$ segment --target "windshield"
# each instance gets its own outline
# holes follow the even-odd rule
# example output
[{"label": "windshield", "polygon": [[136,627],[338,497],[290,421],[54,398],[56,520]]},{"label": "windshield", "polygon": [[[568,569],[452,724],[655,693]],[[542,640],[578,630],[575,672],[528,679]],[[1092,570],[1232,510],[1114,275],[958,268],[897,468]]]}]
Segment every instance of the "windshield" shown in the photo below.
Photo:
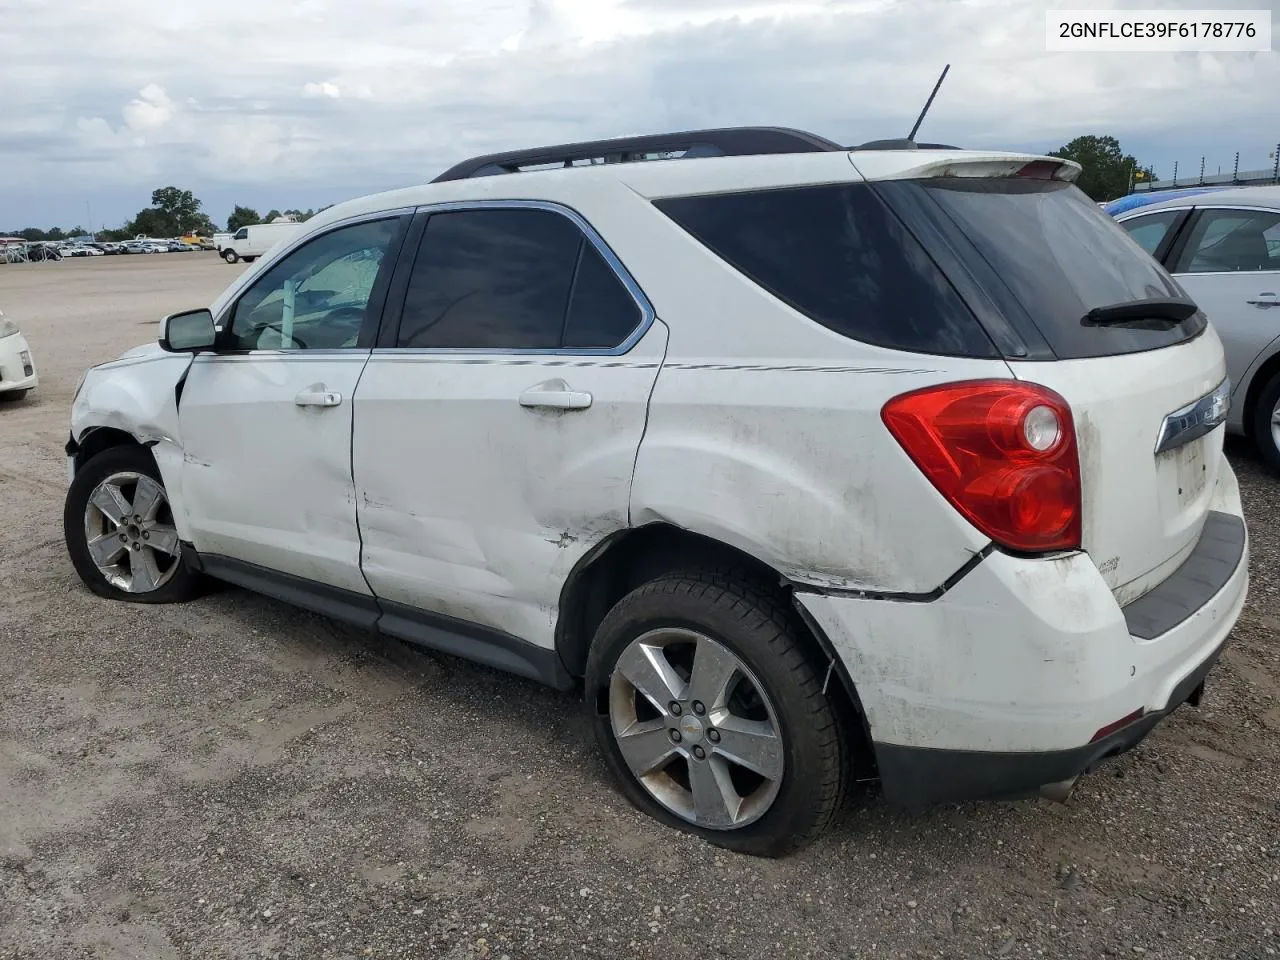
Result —
[{"label": "windshield", "polygon": [[1025,313],[1056,356],[1064,359],[1113,355],[1154,349],[1178,343],[1198,335],[1207,325],[1203,314],[1198,311],[1178,322],[1152,323],[1136,316],[1132,322],[1097,326],[1082,322],[1094,309],[1142,300],[1160,301],[1187,297],[1170,275],[1084,194],[1068,182],[1010,178],[949,178],[908,182],[908,189],[924,192],[973,246],[961,252],[962,257],[979,258],[988,283],[1002,284],[1007,290],[992,293],[1008,313],[1010,303]]}]

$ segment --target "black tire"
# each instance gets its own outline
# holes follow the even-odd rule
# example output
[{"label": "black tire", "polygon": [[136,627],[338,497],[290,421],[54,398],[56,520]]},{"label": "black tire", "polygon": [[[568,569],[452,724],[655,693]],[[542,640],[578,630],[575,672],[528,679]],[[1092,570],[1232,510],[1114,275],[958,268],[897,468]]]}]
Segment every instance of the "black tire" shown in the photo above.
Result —
[{"label": "black tire", "polygon": [[[814,646],[784,598],[768,586],[729,571],[674,572],[635,589],[613,607],[596,632],[586,668],[586,693],[596,738],[622,793],[638,808],[663,823],[698,836],[715,845],[753,856],[781,857],[809,845],[826,830],[842,806],[848,776],[845,737],[833,701],[822,693],[826,665],[813,656]],[[739,828],[713,829],[699,826],[665,808],[640,784],[627,765],[614,737],[609,711],[609,686],[616,662],[632,641],[653,629],[674,627],[695,630],[731,650],[758,678],[775,710],[786,766],[775,799],[759,818]]]},{"label": "black tire", "polygon": [[1280,473],[1280,450],[1273,435],[1271,421],[1276,408],[1280,403],[1280,375],[1275,375],[1264,387],[1259,395],[1253,414],[1251,428],[1251,435],[1260,455],[1268,467],[1274,472]]},{"label": "black tire", "polygon": [[235,264],[239,258],[237,253],[233,250],[229,248],[226,248],[220,253],[225,262],[229,264]]},{"label": "black tire", "polygon": [[243,258],[245,263],[251,263],[253,262],[258,258],[255,256],[247,256]]},{"label": "black tire", "polygon": [[151,478],[163,489],[163,480],[150,452],[141,446],[119,446],[109,448],[95,456],[77,472],[68,490],[64,506],[64,536],[70,558],[77,573],[88,588],[94,593],[105,598],[136,603],[176,603],[191,599],[200,593],[201,577],[179,558],[172,562],[177,566],[165,583],[150,592],[130,592],[111,583],[90,557],[87,538],[85,514],[90,496],[103,481],[115,474],[125,472],[141,474]]},{"label": "black tire", "polygon": [[12,390],[0,391],[0,402],[17,402],[23,399],[29,392],[30,388],[26,388],[19,390]]}]

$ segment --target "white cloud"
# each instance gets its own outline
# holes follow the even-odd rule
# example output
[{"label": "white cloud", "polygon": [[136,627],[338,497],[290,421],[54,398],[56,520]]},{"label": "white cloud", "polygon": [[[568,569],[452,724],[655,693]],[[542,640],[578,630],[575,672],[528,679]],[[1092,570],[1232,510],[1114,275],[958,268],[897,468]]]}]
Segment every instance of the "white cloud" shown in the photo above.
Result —
[{"label": "white cloud", "polygon": [[329,81],[322,82],[310,82],[303,85],[303,95],[307,97],[325,97],[336,99],[342,95],[339,86]]},{"label": "white cloud", "polygon": [[[921,132],[923,137],[970,145],[1054,148],[1079,133],[1112,133],[1146,162],[1186,169],[1204,153],[1242,151],[1241,167],[1264,165],[1277,133],[1259,120],[1275,116],[1274,90],[1280,89],[1280,57],[1273,55],[1047,54],[1043,12],[1059,0],[431,0],[305,0],[283,5],[251,0],[157,4],[150,0],[23,0],[23,17],[0,33],[0,170],[0,209],[22,221],[58,202],[70,177],[80,191],[135,196],[117,216],[133,214],[161,178],[204,195],[287,191],[293,205],[319,205],[364,190],[427,180],[462,156],[524,145],[711,125],[761,123],[797,126],[848,142],[905,134],[944,62],[953,68]],[[1081,7],[1152,5],[1147,0],[1070,0]],[[1229,6],[1238,0],[1164,0],[1164,6]]]},{"label": "white cloud", "polygon": [[121,112],[126,125],[135,131],[149,131],[162,127],[172,119],[176,110],[175,105],[162,87],[152,82],[141,90],[138,98],[132,100],[124,106]]}]

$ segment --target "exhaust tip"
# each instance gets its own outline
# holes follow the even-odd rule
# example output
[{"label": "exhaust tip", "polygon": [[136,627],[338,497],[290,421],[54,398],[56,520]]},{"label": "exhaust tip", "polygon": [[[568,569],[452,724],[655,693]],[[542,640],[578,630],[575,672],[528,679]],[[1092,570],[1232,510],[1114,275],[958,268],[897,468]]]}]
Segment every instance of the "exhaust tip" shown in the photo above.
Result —
[{"label": "exhaust tip", "polygon": [[1066,780],[1042,785],[1039,789],[1040,796],[1052,801],[1065,804],[1070,798],[1074,790],[1079,777],[1072,777]]}]

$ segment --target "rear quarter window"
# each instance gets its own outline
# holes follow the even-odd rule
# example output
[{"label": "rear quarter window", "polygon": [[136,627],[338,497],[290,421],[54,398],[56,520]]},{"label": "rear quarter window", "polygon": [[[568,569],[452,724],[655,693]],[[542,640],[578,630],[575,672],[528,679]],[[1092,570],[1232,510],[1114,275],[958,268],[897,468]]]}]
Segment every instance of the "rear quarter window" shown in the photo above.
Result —
[{"label": "rear quarter window", "polygon": [[919,353],[973,357],[994,357],[998,353],[981,325],[922,246],[867,185],[841,184],[662,199],[654,205],[700,242],[764,290],[816,322],[844,336],[878,346]]}]

